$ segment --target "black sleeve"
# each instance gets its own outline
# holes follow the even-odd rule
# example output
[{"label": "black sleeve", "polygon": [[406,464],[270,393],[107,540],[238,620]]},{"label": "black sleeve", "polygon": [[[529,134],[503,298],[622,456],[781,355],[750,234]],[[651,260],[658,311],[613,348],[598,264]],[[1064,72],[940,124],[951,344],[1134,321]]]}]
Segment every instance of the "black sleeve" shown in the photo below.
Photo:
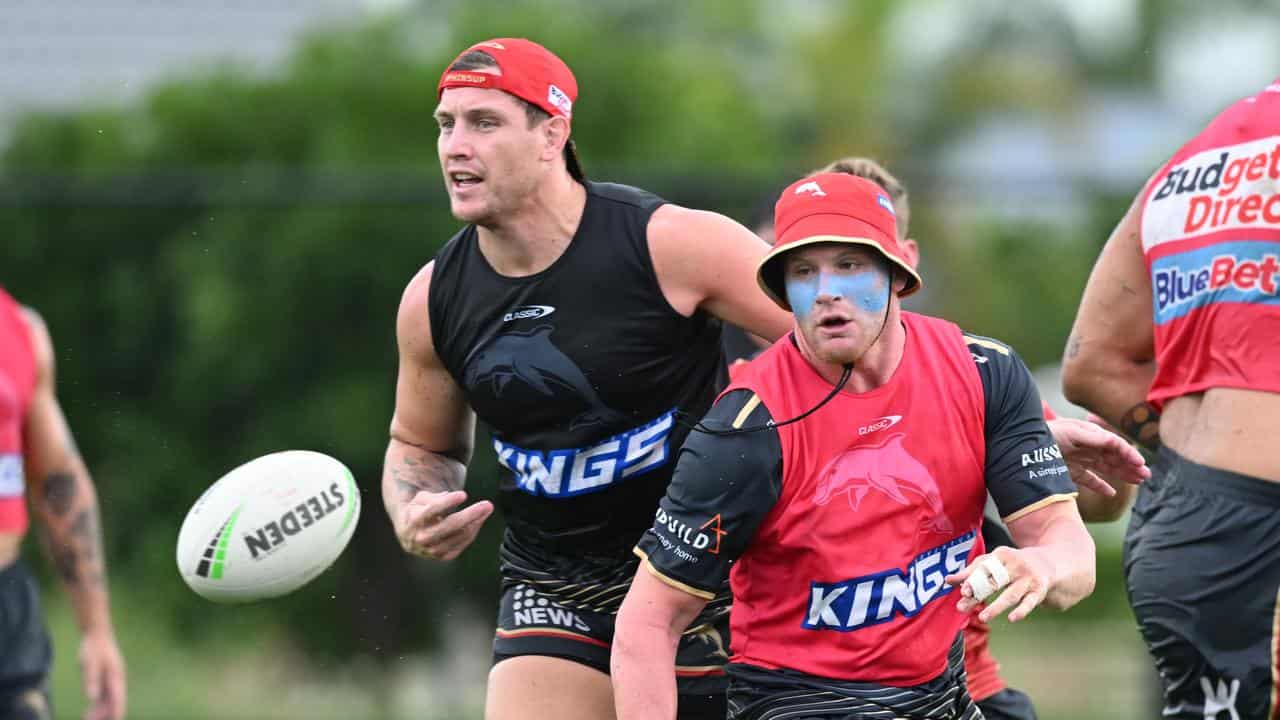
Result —
[{"label": "black sleeve", "polygon": [[722,333],[722,344],[727,362],[732,363],[739,359],[750,360],[760,354],[761,349],[744,329],[736,325],[725,324]]},{"label": "black sleeve", "polygon": [[[693,430],[678,454],[673,479],[657,511],[653,527],[645,533],[635,549],[651,570],[666,583],[698,596],[711,599],[727,578],[731,564],[743,553],[763,518],[769,513],[779,497],[782,474],[782,451],[777,430],[770,426],[757,431],[720,436]],[[702,421],[702,426],[717,430],[765,426],[772,417],[753,391],[737,389],[721,398]]]},{"label": "black sleeve", "polygon": [[1021,359],[1011,348],[997,341],[967,334],[966,340],[982,380],[985,398],[986,477],[987,487],[1002,517],[1006,522],[1051,502],[1073,499],[1076,492],[1061,454],[1044,419],[1042,404],[1030,373]]}]

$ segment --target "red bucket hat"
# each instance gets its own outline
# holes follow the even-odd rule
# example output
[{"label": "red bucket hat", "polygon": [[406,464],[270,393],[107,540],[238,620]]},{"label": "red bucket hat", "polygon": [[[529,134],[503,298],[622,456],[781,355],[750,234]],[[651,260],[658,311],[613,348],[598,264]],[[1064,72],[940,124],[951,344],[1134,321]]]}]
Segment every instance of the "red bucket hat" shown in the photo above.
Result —
[{"label": "red bucket hat", "polygon": [[438,84],[437,98],[449,87],[478,87],[502,90],[534,105],[553,115],[571,119],[573,103],[577,100],[578,88],[575,77],[563,61],[544,47],[527,39],[513,38],[498,38],[478,43],[466,49],[450,63],[449,68],[468,52],[481,51],[494,58],[500,70],[500,75],[472,70],[457,71],[445,69]]},{"label": "red bucket hat", "polygon": [[757,281],[766,294],[783,308],[789,311],[783,279],[783,255],[789,251],[805,245],[831,242],[864,245],[876,250],[905,275],[907,281],[899,296],[904,297],[920,289],[922,282],[917,272],[907,262],[897,239],[896,220],[892,203],[886,192],[873,181],[843,173],[822,173],[798,180],[784,190],[775,207],[776,243],[758,266]]}]

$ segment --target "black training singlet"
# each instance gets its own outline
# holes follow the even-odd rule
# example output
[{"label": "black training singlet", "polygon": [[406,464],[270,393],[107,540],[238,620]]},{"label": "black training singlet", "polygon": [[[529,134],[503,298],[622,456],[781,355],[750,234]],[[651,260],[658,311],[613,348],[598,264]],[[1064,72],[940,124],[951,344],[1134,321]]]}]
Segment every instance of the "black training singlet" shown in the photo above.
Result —
[{"label": "black training singlet", "polygon": [[498,275],[479,250],[476,227],[466,226],[436,255],[429,296],[430,320],[435,350],[481,420],[489,425],[502,471],[497,502],[517,539],[557,552],[601,554],[626,553],[649,526],[671,476],[675,455],[688,430],[676,420],[701,417],[726,379],[720,344],[721,322],[700,310],[685,318],[668,305],[657,281],[648,247],[647,226],[652,213],[665,201],[649,193],[623,185],[586,183],[587,200],[579,228],[561,257],[543,271],[525,278]]}]

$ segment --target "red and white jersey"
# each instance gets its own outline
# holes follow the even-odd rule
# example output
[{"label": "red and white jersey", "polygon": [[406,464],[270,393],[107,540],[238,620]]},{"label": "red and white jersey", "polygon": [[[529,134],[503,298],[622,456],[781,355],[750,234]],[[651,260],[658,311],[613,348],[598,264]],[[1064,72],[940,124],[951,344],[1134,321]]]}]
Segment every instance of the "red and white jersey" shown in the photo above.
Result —
[{"label": "red and white jersey", "polygon": [[1182,147],[1154,177],[1142,198],[1141,243],[1152,281],[1157,371],[1147,398],[1159,408],[1169,398],[1217,387],[1247,388],[1280,393],[1280,79],[1258,94],[1237,102],[1212,121],[1201,134]]},{"label": "red and white jersey", "polygon": [[900,365],[883,385],[862,393],[839,393],[798,423],[780,423],[816,407],[832,389],[787,337],[749,364],[704,420],[708,427],[757,428],[729,435],[694,432],[680,451],[675,475],[652,526],[636,547],[648,569],[673,586],[710,600],[728,575],[732,589],[731,648],[733,661],[768,671],[792,670],[820,678],[904,687],[922,684],[944,673],[950,649],[967,618],[956,609],[957,593],[941,581],[983,550],[979,528],[988,490],[1006,521],[1074,495],[1068,474],[1041,414],[1041,404],[1028,370],[1010,348],[993,340],[964,334],[950,322],[903,312],[906,340]]},{"label": "red and white jersey", "polygon": [[[943,672],[949,647],[965,623],[941,578],[963,568],[969,555],[981,552],[979,527],[986,498],[983,385],[960,329],[941,320],[904,313],[910,347],[890,382],[870,392],[837,396],[807,421],[778,428],[782,449],[782,496],[730,574],[734,598],[730,630],[735,661],[767,668],[790,668],[821,677],[843,679],[851,667],[877,669],[877,683],[908,686],[922,683]],[[793,417],[816,405],[831,388],[791,344],[780,342],[758,359],[739,382],[755,391],[775,419]]]},{"label": "red and white jersey", "polygon": [[36,369],[29,328],[21,313],[20,305],[7,293],[0,288],[0,533],[24,533],[28,526],[23,465],[23,429],[28,408],[36,384]]}]

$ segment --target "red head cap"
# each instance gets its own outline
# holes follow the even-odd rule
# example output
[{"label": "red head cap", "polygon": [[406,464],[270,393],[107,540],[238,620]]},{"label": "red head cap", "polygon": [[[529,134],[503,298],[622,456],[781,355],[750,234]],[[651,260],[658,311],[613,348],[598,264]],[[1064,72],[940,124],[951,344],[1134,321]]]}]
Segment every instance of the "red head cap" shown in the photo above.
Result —
[{"label": "red head cap", "polygon": [[799,180],[784,190],[775,207],[776,243],[759,265],[757,279],[762,289],[783,308],[789,310],[783,279],[783,256],[789,251],[805,245],[831,242],[864,245],[876,250],[908,280],[899,297],[908,295],[921,288],[921,278],[906,260],[897,238],[896,219],[892,203],[886,192],[873,181],[843,173],[822,173]]},{"label": "red head cap", "polygon": [[[477,87],[499,89],[537,106],[552,115],[570,119],[578,91],[576,80],[567,65],[558,57],[542,46],[526,39],[510,38],[499,38],[477,43],[459,54],[459,58],[471,51],[481,51],[494,58],[500,70],[500,74],[470,70],[445,70],[438,85],[438,97],[445,89],[453,87]],[[457,62],[457,57],[450,65]]]}]

